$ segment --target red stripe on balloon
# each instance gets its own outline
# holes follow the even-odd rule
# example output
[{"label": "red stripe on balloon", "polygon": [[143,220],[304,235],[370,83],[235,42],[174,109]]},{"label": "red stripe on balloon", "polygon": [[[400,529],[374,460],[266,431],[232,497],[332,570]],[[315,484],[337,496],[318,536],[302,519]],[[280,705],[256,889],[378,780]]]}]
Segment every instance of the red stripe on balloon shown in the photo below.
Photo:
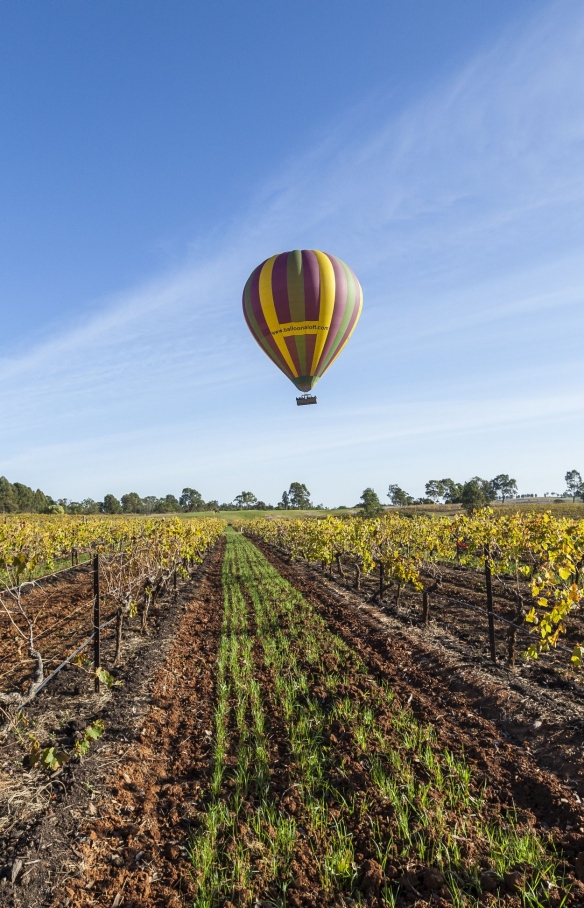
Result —
[{"label": "red stripe on balloon", "polygon": [[[293,377],[290,369],[282,355],[270,332],[262,309],[259,290],[259,283],[261,271],[266,262],[256,268],[251,277],[250,282],[250,300],[253,313],[256,319],[261,336],[265,339],[278,361],[282,369],[288,377]],[[256,336],[255,330],[251,327],[252,333]]]},{"label": "red stripe on balloon", "polygon": [[287,274],[288,253],[284,253],[277,256],[273,266],[272,277],[272,292],[274,301],[275,309],[279,324],[286,324],[292,321],[291,317],[288,293]]},{"label": "red stripe on balloon", "polygon": [[307,334],[305,339],[306,347],[306,358],[307,374],[312,374],[312,362],[314,354],[316,343],[317,334]]}]

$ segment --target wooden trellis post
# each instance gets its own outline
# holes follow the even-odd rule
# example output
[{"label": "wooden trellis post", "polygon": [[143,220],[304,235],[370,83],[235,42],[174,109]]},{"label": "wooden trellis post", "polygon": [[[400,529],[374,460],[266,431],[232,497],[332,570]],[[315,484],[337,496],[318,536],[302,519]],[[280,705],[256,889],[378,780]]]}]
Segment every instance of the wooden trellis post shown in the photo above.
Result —
[{"label": "wooden trellis post", "polygon": [[97,552],[93,558],[93,615],[94,649],[95,692],[100,693],[100,681],[98,672],[101,666],[100,643],[100,568],[99,555]]}]

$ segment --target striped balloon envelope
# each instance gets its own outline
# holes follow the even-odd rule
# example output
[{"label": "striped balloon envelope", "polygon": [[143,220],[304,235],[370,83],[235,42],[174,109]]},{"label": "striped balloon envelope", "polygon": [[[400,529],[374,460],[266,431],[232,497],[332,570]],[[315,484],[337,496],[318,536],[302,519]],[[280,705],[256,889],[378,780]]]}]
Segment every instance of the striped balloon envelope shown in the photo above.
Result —
[{"label": "striped balloon envelope", "polygon": [[254,270],[246,283],[243,295],[243,310],[248,327],[259,345],[288,378],[304,393],[311,390],[343,349],[357,324],[362,308],[362,289],[353,271],[337,257],[317,250],[295,250],[272,256]]}]

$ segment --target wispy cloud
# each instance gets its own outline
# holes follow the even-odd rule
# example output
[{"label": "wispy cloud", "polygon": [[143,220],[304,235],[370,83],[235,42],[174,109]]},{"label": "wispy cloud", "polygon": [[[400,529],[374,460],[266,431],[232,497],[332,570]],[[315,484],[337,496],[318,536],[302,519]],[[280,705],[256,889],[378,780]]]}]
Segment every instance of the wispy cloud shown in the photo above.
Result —
[{"label": "wispy cloud", "polygon": [[[96,314],[32,347],[4,355],[0,362],[1,471],[61,494],[103,494],[107,487],[121,493],[133,477],[161,493],[169,482],[196,483],[198,475],[207,477],[207,493],[230,498],[232,477],[260,462],[266,497],[291,478],[290,448],[302,424],[297,456],[322,488],[345,484],[347,456],[355,459],[352,494],[388,469],[387,459],[396,439],[490,431],[488,451],[518,461],[524,443],[527,477],[551,483],[549,450],[539,457],[528,452],[530,433],[509,440],[512,425],[536,426],[542,420],[571,421],[583,411],[579,394],[570,392],[569,370],[579,363],[584,267],[581,251],[584,192],[584,8],[571,0],[559,0],[468,63],[463,70],[392,118],[380,122],[381,105],[370,100],[327,129],[325,138],[298,160],[286,162],[256,193],[246,214],[214,231],[212,243],[199,237],[181,269],[95,304]],[[366,306],[361,324],[344,355],[321,384],[327,404],[315,413],[279,413],[293,406],[293,390],[254,346],[240,316],[240,291],[252,267],[273,251],[300,246],[329,249],[352,263],[366,290]],[[476,472],[467,450],[452,446],[452,472]],[[402,445],[393,476],[414,462]],[[573,432],[563,456],[575,456],[582,431]],[[403,410],[387,401],[404,400]]]}]

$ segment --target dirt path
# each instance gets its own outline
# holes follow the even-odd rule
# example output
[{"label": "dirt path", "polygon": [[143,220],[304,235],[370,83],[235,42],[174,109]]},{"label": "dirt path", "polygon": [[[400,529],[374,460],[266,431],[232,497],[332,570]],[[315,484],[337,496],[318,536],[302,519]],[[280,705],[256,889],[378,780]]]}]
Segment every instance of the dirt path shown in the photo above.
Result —
[{"label": "dirt path", "polygon": [[[214,597],[223,548],[220,544],[182,587],[176,602],[162,600],[151,614],[151,636],[145,638],[134,632],[124,643],[124,664],[113,672],[123,685],[96,697],[82,670],[63,672],[26,710],[27,724],[19,735],[24,745],[30,727],[45,741],[49,737],[66,744],[68,735],[101,717],[107,732],[81,764],[73,762],[50,776],[38,768],[27,770],[19,741],[13,733],[0,745],[0,905],[4,908],[37,908],[48,905],[111,905],[119,888],[128,889],[122,864],[125,859],[137,891],[163,892],[155,904],[170,905],[167,895],[181,871],[181,853],[172,845],[173,839],[184,840],[181,822],[184,810],[190,809],[190,767],[207,766],[208,737],[204,735],[208,719],[209,689],[220,609]],[[168,852],[157,854],[156,842],[161,838]]]},{"label": "dirt path", "polygon": [[122,904],[128,908],[148,905],[169,908],[181,905],[189,896],[192,886],[185,846],[185,832],[196,815],[201,789],[208,777],[213,714],[215,665],[221,622],[220,572],[223,546],[220,546],[195,597],[187,605],[167,658],[153,680],[151,704],[135,743],[124,756],[117,771],[107,779],[108,798],[100,801],[94,818],[88,818],[78,838],[83,859],[79,875],[68,881],[57,904],[78,906]]}]

